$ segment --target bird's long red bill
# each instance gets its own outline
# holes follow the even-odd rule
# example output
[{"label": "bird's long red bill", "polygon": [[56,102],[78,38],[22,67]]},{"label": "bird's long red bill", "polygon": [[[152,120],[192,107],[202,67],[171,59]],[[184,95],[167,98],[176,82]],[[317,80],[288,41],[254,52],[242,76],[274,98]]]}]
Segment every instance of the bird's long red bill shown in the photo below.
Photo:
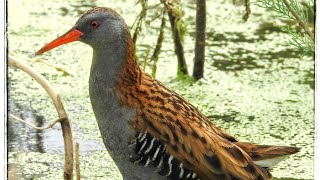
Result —
[{"label": "bird's long red bill", "polygon": [[39,55],[63,44],[66,44],[74,41],[78,41],[83,34],[85,34],[80,31],[75,29],[72,29],[70,30],[61,36],[57,38],[43,47],[35,53],[35,55]]}]

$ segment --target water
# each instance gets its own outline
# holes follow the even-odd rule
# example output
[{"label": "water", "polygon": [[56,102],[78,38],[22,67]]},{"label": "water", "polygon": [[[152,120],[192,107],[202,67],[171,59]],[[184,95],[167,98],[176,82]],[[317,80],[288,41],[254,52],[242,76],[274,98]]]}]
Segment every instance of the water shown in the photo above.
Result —
[{"label": "water", "polygon": [[[283,43],[290,37],[282,32],[275,25],[285,26],[284,22],[277,18],[272,13],[252,6],[252,14],[246,24],[241,22],[243,7],[222,0],[207,3],[208,12],[205,78],[195,83],[176,80],[176,59],[174,55],[169,22],[165,31],[165,39],[158,63],[157,79],[180,94],[207,115],[216,124],[225,129],[239,140],[256,142],[262,144],[289,145],[301,147],[301,152],[287,159],[272,170],[275,179],[313,179],[313,152],[314,124],[313,120],[314,102],[314,62],[312,57],[303,56],[293,48]],[[45,44],[71,28],[81,13],[94,6],[108,6],[117,10],[123,17],[128,25],[132,25],[141,7],[130,2],[120,1],[107,2],[101,1],[73,1],[69,3],[61,0],[50,3],[38,0],[32,1],[9,0],[8,17],[9,52],[27,59],[29,64],[42,73],[53,85],[61,96],[75,132],[75,138],[80,144],[81,175],[83,179],[122,179],[114,164],[104,149],[91,107],[88,95],[88,78],[92,53],[90,47],[80,43],[74,43],[62,46],[40,57],[33,58],[33,53]],[[8,157],[10,179],[61,179],[63,172],[63,143],[60,125],[45,131],[36,131],[9,118],[8,125]],[[41,87],[22,72],[14,68],[9,68],[9,108],[10,112],[39,126],[45,126],[57,117],[55,110],[49,98]],[[183,6],[187,29],[187,33],[184,40],[187,62],[191,73],[194,45],[194,26],[195,4],[187,0]],[[142,61],[147,50],[155,46],[160,19],[151,22],[151,27],[142,32],[142,37],[138,38],[137,54]],[[39,62],[34,61],[40,58],[51,64],[61,66],[72,75],[65,76],[60,72]],[[159,10],[149,11],[148,21],[158,14]],[[150,73],[152,63],[148,62],[146,71]]]}]

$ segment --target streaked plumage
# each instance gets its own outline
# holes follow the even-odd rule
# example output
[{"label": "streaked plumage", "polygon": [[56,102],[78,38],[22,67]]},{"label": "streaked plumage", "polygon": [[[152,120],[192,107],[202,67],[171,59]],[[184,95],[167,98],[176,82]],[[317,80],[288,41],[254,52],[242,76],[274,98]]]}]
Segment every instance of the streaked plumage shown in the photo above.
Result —
[{"label": "streaked plumage", "polygon": [[[64,43],[72,42],[65,37],[74,33],[73,40],[79,40],[93,47],[94,53],[90,77],[90,96],[94,110],[104,142],[111,156],[117,164],[125,179],[163,179],[167,177],[171,179],[270,179],[269,166],[286,156],[296,153],[300,149],[293,147],[285,147],[258,145],[251,143],[238,142],[235,138],[216,126],[195,107],[173,91],[167,88],[142,70],[138,65],[134,52],[134,46],[128,28],[120,16],[113,10],[106,8],[95,8],[83,14],[74,27],[64,35],[57,39],[59,43],[51,43],[37,52],[37,55]],[[127,142],[128,147],[123,146]],[[157,172],[161,176],[155,175]]]},{"label": "streaked plumage", "polygon": [[[134,108],[137,113],[134,119],[130,123],[132,128],[139,133],[146,133],[151,135],[149,141],[154,137],[165,145],[167,153],[173,156],[178,161],[175,165],[179,166],[181,162],[185,168],[194,172],[202,179],[227,179],[235,177],[242,179],[267,179],[271,177],[267,169],[255,165],[249,154],[253,155],[256,161],[257,160],[285,154],[291,154],[297,152],[297,148],[291,147],[286,147],[260,146],[248,143],[241,143],[209,121],[201,112],[174,92],[164,86],[159,82],[141,70],[135,72],[136,76],[132,76],[132,72],[125,74],[136,66],[138,66],[133,55],[128,54],[128,63],[122,67],[128,70],[123,70],[118,82],[117,94],[123,105]],[[273,153],[268,153],[268,149],[272,149]],[[180,172],[177,167],[176,174]],[[246,154],[245,150],[249,151]]]}]

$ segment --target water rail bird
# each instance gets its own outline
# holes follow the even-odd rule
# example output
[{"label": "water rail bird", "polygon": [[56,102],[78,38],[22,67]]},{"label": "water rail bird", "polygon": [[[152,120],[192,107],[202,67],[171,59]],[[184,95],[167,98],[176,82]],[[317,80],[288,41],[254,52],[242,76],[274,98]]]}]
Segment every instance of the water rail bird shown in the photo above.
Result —
[{"label": "water rail bird", "polygon": [[219,179],[271,179],[269,169],[286,157],[299,151],[297,147],[260,145],[247,142],[239,142],[232,136],[212,123],[209,119],[190,103],[173,91],[167,88],[140,68],[135,57],[134,45],[129,31],[125,22],[118,13],[111,9],[102,7],[96,7],[83,14],[71,29],[35,53],[39,55],[58,46],[75,41],[80,41],[91,46],[93,50],[93,55],[89,81],[89,93],[92,106],[104,144],[125,180],[142,179],[146,180],[153,179],[206,179],[210,180]]}]

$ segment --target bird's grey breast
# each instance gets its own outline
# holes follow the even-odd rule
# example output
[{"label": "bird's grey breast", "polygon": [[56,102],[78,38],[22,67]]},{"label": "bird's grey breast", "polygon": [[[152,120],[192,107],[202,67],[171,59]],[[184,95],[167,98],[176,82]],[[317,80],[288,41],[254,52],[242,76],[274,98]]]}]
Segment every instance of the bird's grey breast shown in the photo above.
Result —
[{"label": "bird's grey breast", "polygon": [[93,72],[90,76],[89,85],[89,92],[93,110],[98,123],[101,134],[104,139],[105,144],[111,148],[115,148],[122,145],[121,143],[127,144],[132,136],[132,131],[129,126],[128,121],[132,120],[135,114],[133,110],[128,108],[121,105],[116,95],[116,91],[115,87],[107,85],[99,74]]}]

